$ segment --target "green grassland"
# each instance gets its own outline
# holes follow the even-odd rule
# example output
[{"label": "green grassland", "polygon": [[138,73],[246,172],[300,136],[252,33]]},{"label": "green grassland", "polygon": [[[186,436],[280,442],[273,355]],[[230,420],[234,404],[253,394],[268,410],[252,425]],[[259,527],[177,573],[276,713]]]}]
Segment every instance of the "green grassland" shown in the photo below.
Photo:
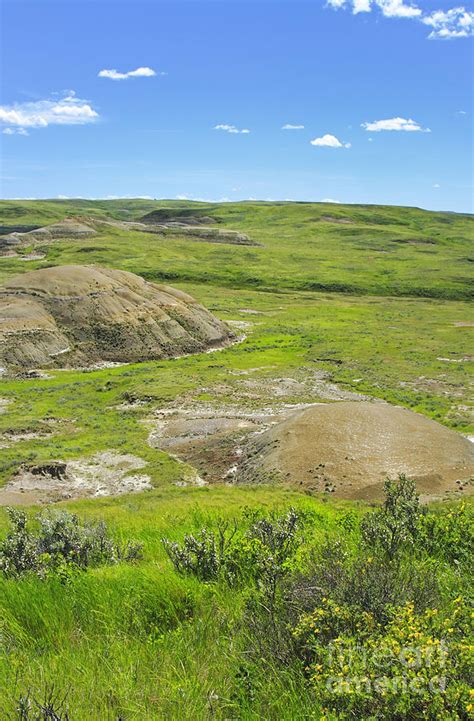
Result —
[{"label": "green grassland", "polygon": [[[100,263],[133,271],[150,279],[208,283],[235,288],[253,288],[279,291],[289,289],[379,295],[437,297],[461,300],[472,296],[469,288],[474,222],[470,216],[436,213],[410,208],[394,208],[379,206],[347,206],[301,203],[282,204],[262,203],[223,204],[218,206],[186,203],[204,215],[210,215],[221,221],[224,227],[248,233],[253,240],[262,244],[263,248],[191,243],[186,239],[171,239],[110,229],[83,247],[76,243],[58,243],[48,250],[48,262],[54,264],[77,263]],[[27,201],[20,203],[3,201],[0,222],[4,224],[42,225],[73,215],[90,215],[99,218],[112,217],[119,220],[136,220],[150,210],[161,207],[182,207],[184,202],[122,201]],[[3,260],[0,272],[4,276],[19,268],[19,262]]]},{"label": "green grassland", "polygon": [[[3,691],[0,700],[0,717],[13,718],[16,699],[29,689],[38,696],[51,686],[68,695],[72,721],[173,719],[319,719],[322,713],[298,668],[278,669],[270,663],[257,670],[254,705],[244,708],[236,692],[236,678],[245,659],[244,635],[235,632],[246,596],[242,593],[176,575],[165,555],[160,540],[163,535],[178,539],[223,516],[236,516],[245,506],[283,509],[293,505],[316,513],[315,542],[336,532],[349,507],[361,514],[363,507],[304,496],[284,488],[174,487],[189,472],[185,465],[148,445],[146,420],[157,410],[184,398],[208,399],[231,404],[239,392],[239,371],[254,369],[252,377],[272,380],[311,370],[325,371],[340,388],[367,394],[413,409],[463,433],[472,432],[468,391],[470,375],[472,244],[474,224],[473,217],[405,208],[295,203],[241,203],[213,205],[175,201],[119,200],[109,201],[0,201],[1,228],[41,226],[71,216],[134,220],[159,207],[189,208],[217,218],[222,227],[246,232],[260,246],[233,246],[107,227],[85,240],[59,240],[40,246],[44,260],[26,262],[18,258],[0,258],[0,282],[27,270],[61,264],[97,264],[131,271],[157,282],[164,282],[187,291],[222,319],[249,323],[244,341],[215,353],[92,371],[49,371],[50,379],[1,378],[0,396],[11,402],[0,417],[0,431],[41,431],[49,417],[66,421],[50,438],[25,440],[0,449],[0,483],[5,483],[23,462],[74,458],[110,448],[144,457],[155,490],[134,496],[70,502],[60,505],[87,517],[105,518],[116,537],[139,539],[144,545],[144,559],[136,566],[121,565],[89,570],[65,586],[58,579],[0,580]],[[132,410],[118,407],[129,398],[144,401]],[[6,515],[0,513],[1,528],[6,529]],[[303,400],[318,401],[316,391]],[[268,402],[279,404],[269,391]]]}]

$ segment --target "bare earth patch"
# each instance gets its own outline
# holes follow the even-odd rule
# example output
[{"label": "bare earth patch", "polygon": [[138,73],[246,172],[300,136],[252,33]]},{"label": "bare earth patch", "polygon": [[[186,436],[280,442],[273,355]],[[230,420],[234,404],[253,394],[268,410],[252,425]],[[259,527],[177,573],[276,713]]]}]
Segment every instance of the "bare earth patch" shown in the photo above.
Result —
[{"label": "bare earth patch", "polygon": [[17,473],[0,491],[0,505],[32,503],[49,503],[74,498],[96,497],[129,493],[147,490],[152,488],[149,475],[132,473],[143,468],[147,465],[143,459],[130,454],[120,454],[109,449],[88,458],[67,461],[54,461],[24,466]]},{"label": "bare earth patch", "polygon": [[11,399],[0,398],[0,414],[6,413],[8,405],[12,402]]},{"label": "bare earth patch", "polygon": [[[264,432],[296,411],[310,407],[322,401],[355,400],[365,400],[365,396],[342,389],[330,381],[327,372],[307,368],[295,370],[295,377],[278,377],[262,375],[268,368],[253,368],[238,370],[230,370],[228,382],[197,390],[194,396],[188,395],[178,399],[170,406],[156,411],[145,423],[150,429],[148,441],[150,446],[160,449],[198,469],[199,476],[209,482],[233,482],[237,474],[244,448],[250,439]],[[204,393],[216,399],[211,403],[195,397]]]}]

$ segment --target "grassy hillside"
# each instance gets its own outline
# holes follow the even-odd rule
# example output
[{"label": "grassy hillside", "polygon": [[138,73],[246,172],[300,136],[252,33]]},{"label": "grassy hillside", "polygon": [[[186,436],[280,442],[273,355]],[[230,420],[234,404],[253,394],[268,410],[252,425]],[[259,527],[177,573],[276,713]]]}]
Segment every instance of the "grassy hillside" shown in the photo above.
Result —
[{"label": "grassy hillside", "polygon": [[[0,397],[7,402],[0,417],[0,483],[6,482],[23,463],[78,458],[109,448],[144,458],[154,490],[134,496],[63,502],[59,505],[88,519],[106,519],[114,538],[143,542],[143,559],[134,564],[101,565],[77,573],[66,564],[47,576],[0,577],[0,633],[2,637],[0,708],[5,718],[34,719],[34,701],[53,697],[57,708],[65,695],[71,721],[244,719],[435,718],[467,719],[469,702],[462,642],[465,626],[453,624],[453,696],[393,700],[380,697],[372,709],[366,700],[327,699],[314,677],[317,664],[329,675],[343,673],[308,653],[306,672],[300,651],[280,662],[277,648],[255,651],[254,638],[275,638],[297,620],[283,615],[273,618],[274,629],[262,631],[261,576],[232,586],[223,578],[207,582],[176,572],[161,545],[162,536],[181,542],[186,533],[197,534],[203,526],[216,530],[219,519],[237,519],[248,526],[249,508],[282,513],[292,506],[311,517],[301,546],[285,567],[285,583],[298,584],[298,574],[318,567],[327,537],[331,546],[342,543],[348,556],[334,560],[340,571],[330,601],[365,624],[373,622],[375,608],[352,605],[342,592],[344,572],[352,585],[361,582],[373,562],[381,564],[365,590],[371,598],[382,592],[377,582],[389,567],[401,619],[414,597],[416,622],[407,621],[400,633],[419,622],[422,633],[438,642],[448,631],[426,625],[425,609],[436,608],[443,623],[452,619],[454,599],[467,596],[469,525],[458,504],[434,509],[428,527],[419,528],[417,539],[389,563],[380,550],[364,547],[360,523],[366,507],[308,496],[280,487],[239,488],[220,484],[199,488],[174,486],[190,478],[191,467],[147,442],[159,412],[172,408],[210,405],[251,410],[327,400],[328,389],[365,394],[411,408],[465,434],[473,430],[468,389],[472,364],[472,311],[469,305],[473,217],[406,208],[298,203],[195,204],[183,201],[109,200],[0,201],[1,232],[38,227],[71,216],[133,221],[158,208],[187,209],[213,217],[221,227],[241,231],[261,245],[253,247],[206,243],[182,235],[162,236],[108,226],[84,240],[57,240],[20,249],[20,257],[0,257],[0,280],[46,265],[95,264],[124,269],[187,291],[244,336],[239,343],[216,353],[88,371],[47,371],[49,378],[1,378]],[[386,618],[369,643],[392,642],[392,629]],[[28,716],[15,711],[20,698],[32,705]],[[32,248],[46,255],[42,260],[22,261]],[[366,643],[363,631],[352,628],[351,642]],[[421,588],[421,579],[436,578],[436,589]],[[7,515],[0,509],[1,538],[7,531]],[[361,572],[347,565],[352,557],[364,564]],[[261,609],[247,620],[253,601]]]},{"label": "grassy hillside", "polygon": [[[472,260],[473,217],[429,212],[411,208],[402,208],[295,203],[230,203],[216,206],[192,204],[203,215],[214,217],[227,228],[240,230],[264,246],[252,248],[195,243],[190,247],[188,239],[166,238],[109,228],[85,248],[73,243],[62,242],[47,250],[47,262],[56,264],[75,263],[100,263],[133,271],[153,280],[200,282],[235,288],[254,288],[278,291],[289,289],[379,295],[437,297],[462,300],[471,296],[469,280]],[[178,201],[3,201],[0,205],[0,223],[4,229],[10,225],[42,225],[73,215],[91,215],[98,218],[111,217],[121,220],[135,220],[155,208],[190,206]],[[22,269],[21,261],[2,260],[0,271],[2,276]]]}]

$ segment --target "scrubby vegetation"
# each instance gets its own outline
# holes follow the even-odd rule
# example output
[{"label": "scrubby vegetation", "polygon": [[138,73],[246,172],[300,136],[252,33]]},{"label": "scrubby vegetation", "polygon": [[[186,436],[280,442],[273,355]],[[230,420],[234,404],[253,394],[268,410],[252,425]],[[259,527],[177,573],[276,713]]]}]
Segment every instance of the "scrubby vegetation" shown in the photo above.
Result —
[{"label": "scrubby vegetation", "polygon": [[39,527],[36,532],[28,527],[28,518],[24,512],[11,508],[7,508],[11,529],[0,545],[0,570],[5,576],[16,578],[29,573],[34,573],[41,577],[54,573],[66,574],[70,571],[110,563],[135,560],[141,556],[141,545],[129,542],[123,545],[114,542],[110,537],[104,522],[82,524],[77,515],[63,511],[43,512],[37,515],[36,522]]},{"label": "scrubby vegetation", "polygon": [[[276,495],[280,509],[269,508],[269,490],[227,491],[232,506],[222,515],[219,498],[206,491],[194,491],[194,502],[176,508],[177,493],[134,505],[122,500],[122,527],[143,541],[143,559],[135,566],[102,564],[116,561],[116,553],[96,556],[81,573],[68,574],[65,598],[63,565],[49,565],[47,574],[38,573],[35,563],[1,582],[4,658],[11,687],[4,697],[11,718],[80,720],[93,718],[168,719],[400,719],[468,719],[473,707],[471,658],[472,620],[469,585],[474,515],[469,504],[458,504],[447,510],[420,507],[413,483],[404,478],[386,484],[386,502],[379,508],[371,509],[299,498],[296,494]],[[68,558],[63,539],[84,534],[86,547],[92,534],[102,544],[103,526],[92,521],[81,526],[75,516],[61,514],[53,520],[41,520],[34,538],[44,538],[61,559]],[[3,543],[3,555],[27,520],[15,513],[16,528]],[[98,516],[110,512],[110,503],[96,509],[89,501],[88,508]],[[46,714],[47,700],[53,707],[57,698],[57,716]],[[106,657],[107,674],[99,668]]]},{"label": "scrubby vegetation", "polygon": [[[232,584],[237,577],[255,582],[246,600],[241,626],[249,657],[257,667],[263,664],[298,664],[324,717],[337,719],[364,718],[443,718],[464,719],[472,709],[471,672],[472,607],[464,594],[463,575],[452,580],[460,594],[453,600],[445,596],[442,587],[451,573],[446,567],[440,571],[438,564],[450,545],[453,514],[446,520],[421,510],[414,483],[402,476],[398,482],[388,481],[385,485],[386,498],[382,508],[363,515],[359,534],[352,530],[352,545],[344,534],[321,545],[308,542],[299,559],[296,552],[304,541],[298,532],[304,517],[294,509],[279,517],[260,518],[238,536],[236,528],[229,539],[220,529],[217,543],[213,530],[201,529],[200,540],[187,535],[181,548],[177,543],[166,545],[177,572],[194,574],[201,580],[219,580]],[[463,556],[471,539],[474,516],[463,504],[456,512],[456,523],[472,528],[458,555]],[[434,529],[439,543],[426,549],[422,543],[427,529]]]}]

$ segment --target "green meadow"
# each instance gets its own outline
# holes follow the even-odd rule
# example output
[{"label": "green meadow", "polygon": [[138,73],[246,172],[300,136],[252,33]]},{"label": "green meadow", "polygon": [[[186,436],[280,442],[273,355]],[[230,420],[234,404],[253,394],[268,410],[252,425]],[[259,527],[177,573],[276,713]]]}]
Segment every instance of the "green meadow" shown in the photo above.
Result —
[{"label": "green meadow", "polygon": [[[215,528],[220,519],[240,518],[251,509],[282,513],[293,506],[312,518],[301,549],[291,561],[291,572],[301,572],[327,540],[345,542],[349,554],[357,554],[361,539],[359,523],[368,510],[364,505],[305,495],[281,486],[235,487],[219,484],[199,488],[175,486],[190,475],[186,464],[148,444],[149,422],[155,412],[187,399],[232,404],[242,391],[242,371],[269,385],[266,402],[277,407],[283,400],[273,395],[271,380],[318,372],[341,389],[376,397],[411,409],[466,435],[473,432],[469,383],[472,376],[472,217],[410,208],[300,203],[233,203],[213,205],[174,201],[128,200],[0,201],[1,232],[42,226],[70,216],[132,221],[157,208],[191,208],[218,221],[219,227],[242,231],[259,245],[239,246],[196,241],[179,234],[163,236],[107,226],[82,241],[67,239],[21,248],[19,257],[0,257],[0,282],[22,272],[52,265],[94,264],[132,271],[152,281],[183,289],[225,321],[238,322],[244,338],[219,352],[91,371],[47,370],[48,378],[0,378],[0,397],[9,401],[0,417],[0,433],[40,434],[0,448],[0,485],[7,482],[23,463],[84,457],[109,448],[143,458],[154,489],[140,494],[57,504],[85,519],[105,520],[113,538],[143,543],[143,558],[137,562],[99,566],[75,573],[0,578],[0,635],[2,639],[0,717],[26,720],[56,718],[73,721],[252,719],[421,718],[468,719],[465,682],[460,680],[456,700],[440,706],[408,700],[405,707],[332,706],[324,700],[297,655],[282,663],[250,651],[252,631],[245,623],[247,606],[258,585],[249,581],[233,587],[220,578],[213,583],[177,573],[163,549],[162,537],[181,542],[185,534],[196,534],[204,527]],[[442,542],[431,551],[406,551],[399,568],[419,567],[421,576],[435,565],[440,592],[430,600],[448,618],[454,598],[468,595],[468,563],[446,554],[461,525],[439,531]],[[36,702],[49,696],[69,707],[69,716],[34,716]],[[428,512],[437,518],[459,513],[459,504],[439,505]],[[320,401],[316,387],[303,398],[285,397],[284,402]],[[0,508],[0,536],[7,534],[8,515]],[[52,417],[60,422],[52,435],[41,439]],[[31,703],[30,715],[18,715],[21,697]],[[32,250],[44,254],[43,260],[21,260]],[[248,396],[245,405],[258,404]]]}]

